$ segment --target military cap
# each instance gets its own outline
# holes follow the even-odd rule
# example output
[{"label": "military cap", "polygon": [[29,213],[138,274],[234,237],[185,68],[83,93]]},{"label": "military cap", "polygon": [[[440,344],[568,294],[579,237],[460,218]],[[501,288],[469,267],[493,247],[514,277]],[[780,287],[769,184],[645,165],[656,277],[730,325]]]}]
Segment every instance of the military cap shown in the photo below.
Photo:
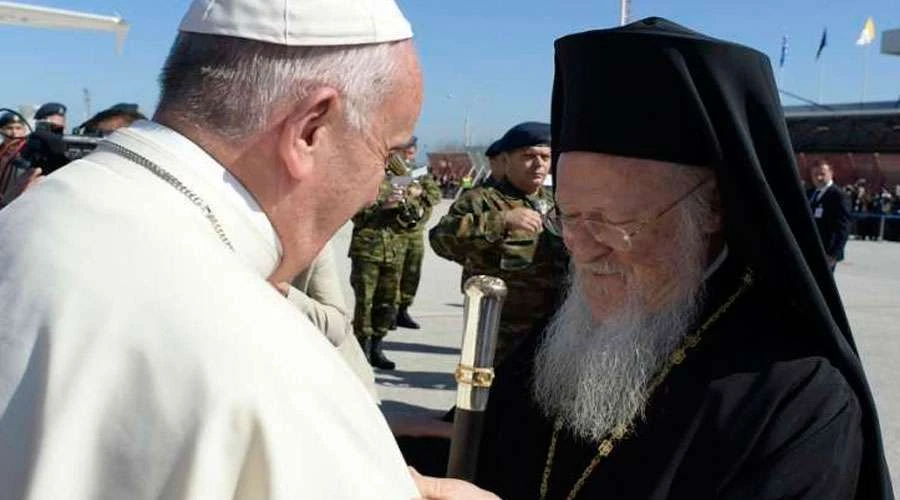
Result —
[{"label": "military cap", "polygon": [[550,131],[550,124],[541,122],[523,122],[513,127],[489,147],[485,154],[490,157],[525,147],[545,145],[549,146],[551,142]]},{"label": "military cap", "polygon": [[38,109],[34,116],[34,120],[42,120],[54,115],[58,115],[65,116],[67,111],[66,106],[62,104],[54,102],[50,102],[43,105]]}]

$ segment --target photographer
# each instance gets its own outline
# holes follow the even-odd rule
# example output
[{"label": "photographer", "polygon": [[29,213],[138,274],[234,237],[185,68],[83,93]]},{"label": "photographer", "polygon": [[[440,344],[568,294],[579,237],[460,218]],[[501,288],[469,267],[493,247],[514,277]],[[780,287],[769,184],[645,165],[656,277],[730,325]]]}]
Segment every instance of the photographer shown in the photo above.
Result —
[{"label": "photographer", "polygon": [[28,162],[31,168],[41,169],[43,175],[47,175],[72,161],[66,156],[66,145],[63,139],[65,129],[67,108],[63,105],[58,103],[48,103],[41,106],[35,114],[36,125],[25,146],[21,153],[22,158]]},{"label": "photographer", "polygon": [[[67,164],[70,160],[66,155],[66,146],[63,136],[66,120],[66,107],[58,103],[47,103],[40,107],[35,114],[36,126],[33,132],[25,138],[25,124],[21,116],[10,113],[9,123],[4,128],[4,147],[0,156],[0,207],[5,206],[34,184],[40,181],[43,176]],[[6,130],[11,131],[8,136]]]},{"label": "photographer", "polygon": [[147,119],[139,112],[136,104],[120,103],[98,113],[74,130],[74,135],[65,135],[66,106],[56,103],[49,103],[42,106],[36,113],[37,125],[35,130],[26,141],[21,141],[15,153],[5,154],[10,166],[2,170],[5,176],[1,179],[0,192],[4,195],[0,200],[0,206],[7,204],[46,175],[85,155],[94,149],[100,138],[108,135],[117,129],[128,126],[136,120]]}]

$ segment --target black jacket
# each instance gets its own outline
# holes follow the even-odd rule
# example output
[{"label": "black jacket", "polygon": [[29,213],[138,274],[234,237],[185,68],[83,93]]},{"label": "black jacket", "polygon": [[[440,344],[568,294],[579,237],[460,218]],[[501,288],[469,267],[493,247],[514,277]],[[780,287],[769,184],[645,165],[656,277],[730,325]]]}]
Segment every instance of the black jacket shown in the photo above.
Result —
[{"label": "black jacket", "polygon": [[826,188],[823,194],[816,199],[816,190],[811,190],[807,192],[812,213],[826,254],[835,258],[839,261],[844,259],[844,247],[849,237],[850,211],[850,205],[849,198],[837,185],[833,184]]}]

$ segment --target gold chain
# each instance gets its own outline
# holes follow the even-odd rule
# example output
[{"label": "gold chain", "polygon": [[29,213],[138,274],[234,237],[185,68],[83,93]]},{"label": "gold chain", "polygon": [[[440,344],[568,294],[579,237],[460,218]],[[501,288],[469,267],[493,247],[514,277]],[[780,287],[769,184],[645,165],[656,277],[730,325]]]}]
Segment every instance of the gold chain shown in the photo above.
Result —
[{"label": "gold chain", "polygon": [[[742,279],[742,283],[738,290],[733,294],[692,334],[685,337],[680,344],[665,361],[663,365],[648,385],[648,393],[652,394],[665,379],[674,367],[681,364],[686,358],[687,350],[696,347],[700,341],[701,337],[733,304],[753,284],[753,274],[751,270],[747,269]],[[567,496],[567,500],[574,500],[600,461],[611,454],[616,444],[631,433],[632,424],[616,426],[599,444],[596,454],[581,475]],[[560,419],[556,419],[548,451],[540,489],[540,499],[545,500],[548,490],[550,476],[556,451],[558,436],[562,428],[562,423]]]}]

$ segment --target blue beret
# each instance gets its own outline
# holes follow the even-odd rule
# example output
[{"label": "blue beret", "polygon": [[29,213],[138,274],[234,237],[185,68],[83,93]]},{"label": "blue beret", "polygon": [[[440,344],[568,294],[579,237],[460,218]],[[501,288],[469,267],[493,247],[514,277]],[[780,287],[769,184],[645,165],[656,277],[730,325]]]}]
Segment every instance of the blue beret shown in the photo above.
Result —
[{"label": "blue beret", "polygon": [[499,141],[494,141],[486,150],[484,154],[485,154],[486,157],[491,158],[497,156],[497,145]]},{"label": "blue beret", "polygon": [[550,131],[550,124],[541,122],[523,122],[513,127],[489,147],[485,153],[486,156],[491,157],[520,148],[533,146],[544,145],[549,146],[551,142]]},{"label": "blue beret", "polygon": [[41,120],[53,115],[60,115],[65,116],[67,109],[64,105],[59,103],[51,102],[43,105],[38,109],[34,116],[34,120]]}]

